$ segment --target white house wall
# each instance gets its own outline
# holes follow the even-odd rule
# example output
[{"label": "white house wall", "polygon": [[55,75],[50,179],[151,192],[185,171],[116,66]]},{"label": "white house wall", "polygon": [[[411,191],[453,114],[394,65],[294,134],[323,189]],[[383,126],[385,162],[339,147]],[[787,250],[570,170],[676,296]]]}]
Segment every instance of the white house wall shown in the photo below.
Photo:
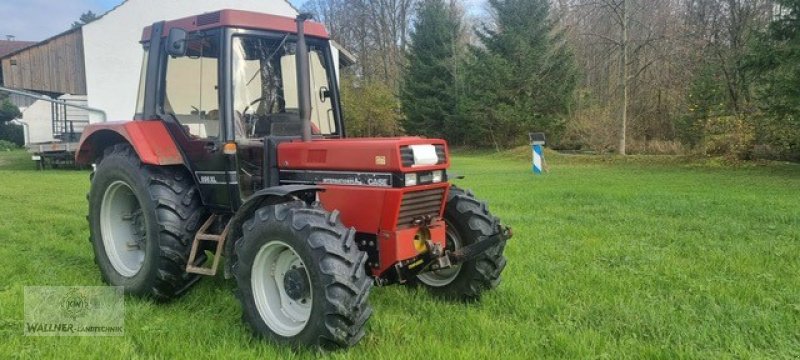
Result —
[{"label": "white house wall", "polygon": [[[105,110],[109,120],[131,120],[134,114],[142,57],[142,50],[140,42],[143,28],[157,21],[176,19],[224,9],[233,9],[259,12],[292,17],[297,16],[297,11],[285,0],[129,0],[119,7],[97,20],[83,27],[83,32],[88,102],[88,106]],[[100,121],[100,117],[92,114],[92,122]]]},{"label": "white house wall", "polygon": [[42,100],[38,100],[26,108],[21,119],[28,124],[26,137],[26,141],[30,141],[30,143],[41,143],[53,141],[51,103]]}]

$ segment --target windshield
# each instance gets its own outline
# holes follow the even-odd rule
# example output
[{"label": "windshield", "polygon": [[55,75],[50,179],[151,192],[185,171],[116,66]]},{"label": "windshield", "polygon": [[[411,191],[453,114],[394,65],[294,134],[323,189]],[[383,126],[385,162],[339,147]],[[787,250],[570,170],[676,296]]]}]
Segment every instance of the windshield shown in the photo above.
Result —
[{"label": "windshield", "polygon": [[[237,138],[259,138],[269,135],[299,135],[301,131],[297,93],[295,43],[286,36],[282,37],[237,36],[233,38],[232,67],[234,125]],[[336,121],[330,96],[330,78],[324,50],[321,46],[309,45],[309,54],[312,109],[311,113],[312,131],[315,135],[330,135],[337,134]]]}]

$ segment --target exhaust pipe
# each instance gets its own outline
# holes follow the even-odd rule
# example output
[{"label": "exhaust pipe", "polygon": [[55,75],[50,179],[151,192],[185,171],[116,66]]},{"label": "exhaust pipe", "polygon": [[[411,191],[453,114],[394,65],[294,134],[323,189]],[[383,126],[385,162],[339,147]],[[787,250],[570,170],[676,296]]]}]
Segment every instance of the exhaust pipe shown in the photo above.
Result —
[{"label": "exhaust pipe", "polygon": [[302,140],[306,142],[310,142],[312,137],[311,122],[311,94],[308,49],[306,43],[304,33],[304,25],[305,21],[312,18],[312,14],[304,13],[297,16],[296,20],[297,26],[297,43],[296,58],[297,80],[299,113],[302,124]]}]

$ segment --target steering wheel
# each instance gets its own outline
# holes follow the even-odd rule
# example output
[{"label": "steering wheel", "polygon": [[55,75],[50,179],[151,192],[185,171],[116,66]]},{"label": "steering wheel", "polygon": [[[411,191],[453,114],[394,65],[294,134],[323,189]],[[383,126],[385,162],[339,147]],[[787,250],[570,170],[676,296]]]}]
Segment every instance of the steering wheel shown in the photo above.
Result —
[{"label": "steering wheel", "polygon": [[247,107],[242,111],[242,114],[246,116],[250,107],[262,101],[266,100],[266,96],[262,96],[249,103]]},{"label": "steering wheel", "polygon": [[249,103],[240,114],[241,120],[246,124],[252,130],[244,130],[248,133],[252,133],[255,129],[255,125],[253,121],[254,114],[248,114],[249,109],[255,104],[266,100],[266,96],[262,96]]}]

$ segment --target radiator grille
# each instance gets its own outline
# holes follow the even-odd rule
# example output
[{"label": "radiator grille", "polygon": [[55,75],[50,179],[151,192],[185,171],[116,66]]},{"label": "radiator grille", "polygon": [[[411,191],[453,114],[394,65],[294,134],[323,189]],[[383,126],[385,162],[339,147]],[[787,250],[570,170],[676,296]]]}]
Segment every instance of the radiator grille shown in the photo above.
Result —
[{"label": "radiator grille", "polygon": [[414,157],[413,152],[411,148],[407,146],[404,146],[400,148],[402,166],[406,167],[410,167],[414,165]]},{"label": "radiator grille", "polygon": [[415,219],[428,216],[435,217],[439,215],[443,200],[445,189],[442,188],[411,192],[404,194],[402,201],[398,219],[398,226],[409,225],[413,223]]},{"label": "radiator grille", "polygon": [[438,163],[436,164],[443,164],[447,162],[446,156],[445,147],[444,145],[438,144],[439,145],[435,145],[435,148],[438,159]]}]

